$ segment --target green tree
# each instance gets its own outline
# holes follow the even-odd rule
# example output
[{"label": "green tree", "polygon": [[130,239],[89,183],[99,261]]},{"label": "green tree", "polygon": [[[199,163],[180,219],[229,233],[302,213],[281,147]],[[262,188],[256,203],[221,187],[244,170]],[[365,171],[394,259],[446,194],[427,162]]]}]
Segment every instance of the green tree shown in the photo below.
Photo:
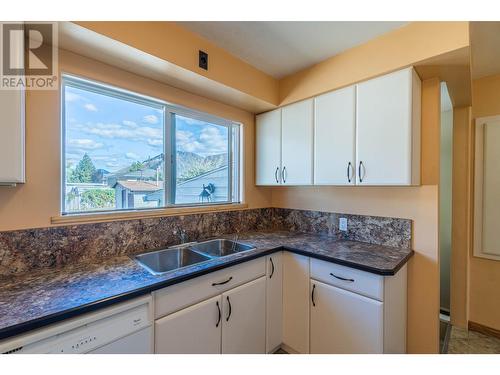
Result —
[{"label": "green tree", "polygon": [[89,210],[110,208],[114,208],[115,202],[115,191],[111,189],[91,189],[84,192],[81,196],[80,205],[81,203],[81,209],[85,210]]},{"label": "green tree", "polygon": [[86,152],[79,162],[74,171],[68,179],[69,182],[84,183],[90,183],[94,182],[93,180],[96,173],[96,169],[90,157]]},{"label": "green tree", "polygon": [[144,166],[142,162],[136,161],[129,167],[129,171],[131,172],[140,171],[144,169]]}]

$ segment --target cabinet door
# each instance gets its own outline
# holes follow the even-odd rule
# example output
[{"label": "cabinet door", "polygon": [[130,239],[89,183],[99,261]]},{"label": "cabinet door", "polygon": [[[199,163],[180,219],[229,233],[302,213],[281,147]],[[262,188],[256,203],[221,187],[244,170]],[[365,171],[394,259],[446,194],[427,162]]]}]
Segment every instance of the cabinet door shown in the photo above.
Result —
[{"label": "cabinet door", "polygon": [[277,252],[266,257],[267,262],[266,283],[266,352],[272,352],[280,346],[282,342],[282,267],[282,252]]},{"label": "cabinet door", "polygon": [[19,90],[4,90],[0,91],[0,112],[2,117],[0,120],[0,185],[5,184],[25,183],[25,123],[25,92],[23,88]]},{"label": "cabinet door", "polygon": [[166,354],[221,354],[221,348],[222,307],[221,300],[221,296],[219,295],[177,312],[160,319],[155,322],[155,353]]},{"label": "cabinet door", "polygon": [[355,185],[355,86],[351,86],[315,98],[314,111],[314,185]]},{"label": "cabinet door", "polygon": [[311,354],[347,354],[370,353],[383,353],[383,303],[339,288],[311,280],[311,318],[310,322],[311,330]]},{"label": "cabinet door", "polygon": [[412,69],[405,69],[357,85],[357,143],[356,147],[357,161],[357,183],[364,185],[409,185],[419,183],[420,137],[420,81]]},{"label": "cabinet door", "polygon": [[276,110],[261,114],[256,116],[256,185],[277,185],[281,184],[281,109]]},{"label": "cabinet door", "polygon": [[309,353],[309,295],[309,258],[301,255],[284,252],[283,257],[283,342],[287,348],[299,353]]},{"label": "cabinet door", "polygon": [[312,184],[312,176],[313,138],[313,99],[300,102],[282,108],[282,183],[288,185],[308,185]]},{"label": "cabinet door", "polygon": [[258,279],[233,289],[223,294],[222,352],[224,354],[264,354],[266,342],[265,332],[266,326],[266,314],[265,310],[266,294],[266,280],[265,276]]}]

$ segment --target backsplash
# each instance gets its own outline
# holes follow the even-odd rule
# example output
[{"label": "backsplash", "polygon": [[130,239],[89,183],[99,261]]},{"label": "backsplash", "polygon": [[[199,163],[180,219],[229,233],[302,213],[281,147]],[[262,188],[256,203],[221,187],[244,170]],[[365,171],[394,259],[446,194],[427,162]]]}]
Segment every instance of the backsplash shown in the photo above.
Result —
[{"label": "backsplash", "polygon": [[[264,230],[286,230],[313,233],[389,246],[409,248],[411,244],[411,220],[357,215],[350,215],[313,211],[271,208],[208,213],[89,224],[0,232],[0,275],[18,274],[33,269],[61,266],[69,263],[91,261],[122,255],[135,254],[150,250],[165,248],[179,243],[181,228],[186,234],[186,241],[195,241],[230,233]],[[348,218],[348,232],[339,232],[338,227],[339,216]]]},{"label": "backsplash", "polygon": [[[274,221],[277,226],[291,231],[313,233],[335,237],[339,239],[345,239],[376,244],[380,245],[404,248],[411,248],[411,220],[407,219],[345,214],[305,210],[274,208]],[[348,219],[348,228],[347,232],[340,231],[338,226],[340,217]]]}]

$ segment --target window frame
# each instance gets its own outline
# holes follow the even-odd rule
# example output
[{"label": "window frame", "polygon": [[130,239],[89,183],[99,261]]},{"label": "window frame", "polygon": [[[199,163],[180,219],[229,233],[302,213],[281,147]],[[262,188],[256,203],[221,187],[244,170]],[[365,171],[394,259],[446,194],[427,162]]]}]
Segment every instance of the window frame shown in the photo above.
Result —
[{"label": "window frame", "polygon": [[[171,208],[180,208],[216,206],[220,205],[241,204],[242,200],[242,152],[242,123],[222,118],[214,115],[171,103],[155,98],[94,80],[62,72],[61,77],[60,97],[61,115],[60,123],[61,129],[61,171],[60,210],[61,216],[104,214],[130,212],[163,210]],[[66,212],[65,208],[66,202],[66,113],[65,102],[66,90],[68,86],[106,96],[152,107],[163,111],[163,152],[164,156],[163,177],[164,184],[163,195],[163,205],[156,207],[101,209],[103,210]],[[176,172],[176,149],[175,115],[186,117],[224,127],[228,129],[228,200],[215,202],[197,202],[181,204],[175,204]]]}]

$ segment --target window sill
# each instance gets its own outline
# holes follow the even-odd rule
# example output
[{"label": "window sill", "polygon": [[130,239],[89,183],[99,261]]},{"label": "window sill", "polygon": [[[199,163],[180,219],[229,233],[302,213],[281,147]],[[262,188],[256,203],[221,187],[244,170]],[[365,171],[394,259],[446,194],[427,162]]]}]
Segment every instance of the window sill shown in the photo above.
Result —
[{"label": "window sill", "polygon": [[77,214],[51,217],[51,224],[56,225],[65,225],[107,222],[140,219],[156,218],[160,217],[173,216],[214,212],[219,212],[239,210],[248,208],[248,205],[244,203],[237,203],[233,204],[229,204],[197,207],[177,207],[153,210],[149,211],[134,211],[116,212]]}]

